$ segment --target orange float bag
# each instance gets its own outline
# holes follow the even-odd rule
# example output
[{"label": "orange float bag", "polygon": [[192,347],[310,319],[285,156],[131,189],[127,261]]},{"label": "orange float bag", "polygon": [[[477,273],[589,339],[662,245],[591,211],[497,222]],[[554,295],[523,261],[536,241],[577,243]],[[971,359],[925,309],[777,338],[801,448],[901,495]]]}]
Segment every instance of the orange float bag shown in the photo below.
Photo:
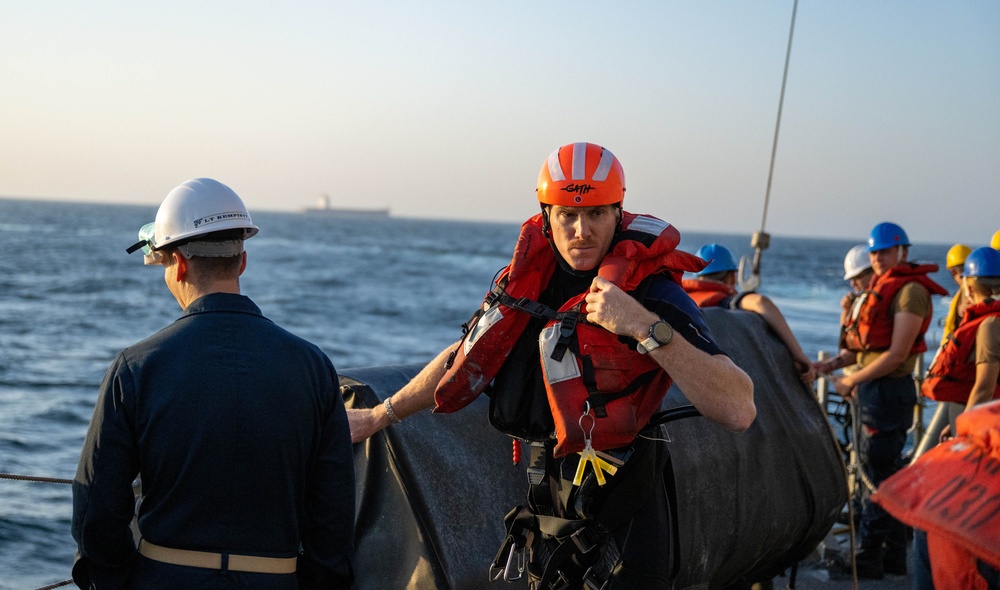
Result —
[{"label": "orange float bag", "polygon": [[[957,437],[935,447],[920,457],[915,463],[900,471],[881,484],[872,499],[900,521],[928,532],[928,540],[933,536],[961,548],[995,568],[1000,568],[1000,401],[994,401],[965,412],[957,418]],[[938,560],[932,552],[931,559],[934,568],[945,567],[955,559],[938,550]]]}]

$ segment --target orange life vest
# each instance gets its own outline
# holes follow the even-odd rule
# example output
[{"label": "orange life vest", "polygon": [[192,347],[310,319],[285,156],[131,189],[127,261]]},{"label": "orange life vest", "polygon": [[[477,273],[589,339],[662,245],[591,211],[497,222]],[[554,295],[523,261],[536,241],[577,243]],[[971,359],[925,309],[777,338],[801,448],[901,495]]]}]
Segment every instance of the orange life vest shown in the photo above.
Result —
[{"label": "orange life vest", "polygon": [[[927,397],[939,401],[966,403],[976,379],[976,369],[973,357],[979,325],[989,316],[1000,316],[1000,300],[990,300],[967,308],[959,327],[950,334],[940,352],[935,358],[922,385],[922,393]],[[995,384],[993,398],[1000,397],[1000,384]]]},{"label": "orange life vest", "polygon": [[732,287],[724,283],[718,281],[699,279],[686,279],[682,280],[682,288],[687,292],[700,308],[705,308],[717,306],[722,301],[726,298],[736,295],[737,291]]},{"label": "orange life vest", "polygon": [[[616,334],[586,322],[585,292],[569,299],[558,311],[549,310],[549,321],[539,336],[548,403],[554,419],[557,444],[554,450],[555,457],[582,450],[585,443],[580,421],[586,407],[593,414],[592,446],[598,450],[628,445],[658,407],[671,384],[670,377],[653,360],[621,342]],[[449,359],[446,372],[435,390],[435,412],[451,413],[466,406],[490,384],[523,332],[534,310],[544,307],[536,303],[554,273],[557,258],[544,233],[541,213],[524,222],[511,263],[501,272],[495,286],[469,324],[462,341]],[[673,226],[654,217],[623,212],[622,228],[599,267],[598,274],[625,291],[635,290],[646,277],[666,271],[678,283],[683,272],[700,270],[706,263],[693,255],[675,249],[681,237]]]},{"label": "orange life vest", "polygon": [[841,325],[839,341],[838,342],[838,348],[843,349],[847,349],[846,336],[851,327],[857,320],[859,316],[861,307],[866,298],[860,294],[854,298],[846,318]]},{"label": "orange life vest", "polygon": [[[857,319],[845,328],[844,341],[848,349],[856,352],[869,351],[882,351],[890,348],[892,338],[893,322],[892,305],[896,295],[907,283],[915,282],[925,287],[931,294],[948,295],[948,291],[926,275],[939,269],[935,264],[919,265],[908,263],[893,267],[881,276],[875,275],[867,290],[859,296],[864,298]],[[929,326],[933,313],[928,313],[923,320],[919,333],[909,353],[917,354],[927,350],[924,334]]]},{"label": "orange life vest", "polygon": [[[936,588],[941,572],[941,581],[962,579],[960,572],[968,572],[978,558],[996,568],[1000,568],[1000,498],[1000,486],[1000,400],[979,405],[959,415],[957,419],[956,437],[929,450],[916,461],[880,484],[872,499],[900,521],[927,532]],[[930,543],[933,536],[961,551],[936,551],[936,544]],[[961,554],[968,556],[963,561],[956,558]]]}]

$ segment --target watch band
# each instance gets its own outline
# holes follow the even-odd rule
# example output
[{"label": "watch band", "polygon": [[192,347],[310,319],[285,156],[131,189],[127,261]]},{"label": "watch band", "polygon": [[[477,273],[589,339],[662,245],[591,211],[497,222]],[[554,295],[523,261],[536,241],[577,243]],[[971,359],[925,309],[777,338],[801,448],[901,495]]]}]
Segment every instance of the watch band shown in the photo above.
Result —
[{"label": "watch band", "polygon": [[642,354],[645,354],[661,346],[661,345],[656,339],[650,336],[637,344],[637,351]]},{"label": "watch band", "polygon": [[651,324],[648,330],[648,337],[637,344],[637,351],[644,354],[657,348],[669,344],[673,339],[675,333],[671,325],[662,319],[659,319]]}]

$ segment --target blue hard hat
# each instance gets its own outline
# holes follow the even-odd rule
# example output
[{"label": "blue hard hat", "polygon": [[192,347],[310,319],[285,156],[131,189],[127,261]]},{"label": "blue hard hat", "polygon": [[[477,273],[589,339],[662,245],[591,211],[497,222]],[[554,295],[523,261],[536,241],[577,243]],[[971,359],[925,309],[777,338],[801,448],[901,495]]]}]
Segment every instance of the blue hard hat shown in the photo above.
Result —
[{"label": "blue hard hat", "polygon": [[738,267],[731,253],[724,247],[716,243],[711,243],[702,247],[697,251],[696,256],[710,262],[704,269],[696,273],[695,276],[701,276],[723,271],[736,271]]},{"label": "blue hard hat", "polygon": [[972,277],[1000,277],[1000,251],[994,249],[990,247],[981,247],[971,252],[965,260],[962,275]]},{"label": "blue hard hat", "polygon": [[871,231],[868,242],[868,251],[873,252],[897,246],[909,246],[911,245],[905,232],[899,225],[889,222],[883,222],[876,225]]}]

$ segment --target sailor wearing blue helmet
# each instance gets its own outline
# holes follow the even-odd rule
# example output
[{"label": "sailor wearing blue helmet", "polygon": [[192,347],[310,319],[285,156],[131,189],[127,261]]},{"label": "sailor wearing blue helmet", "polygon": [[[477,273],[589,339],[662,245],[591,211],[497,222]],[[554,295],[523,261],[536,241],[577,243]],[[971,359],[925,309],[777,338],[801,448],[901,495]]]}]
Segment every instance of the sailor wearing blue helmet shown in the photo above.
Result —
[{"label": "sailor wearing blue helmet", "polygon": [[[845,330],[844,339],[847,348],[857,354],[858,371],[834,380],[836,391],[846,397],[857,396],[862,425],[858,448],[865,481],[875,487],[903,466],[902,454],[916,401],[915,386],[912,374],[918,358],[927,348],[924,337],[932,316],[931,295],[947,295],[947,291],[927,276],[939,268],[933,264],[918,265],[907,261],[911,242],[902,227],[892,222],[883,222],[874,226],[869,235],[868,245],[869,257],[875,276],[868,287],[869,295]],[[860,550],[855,557],[859,577],[879,579],[886,573],[906,574],[906,529],[901,523],[867,498],[873,490],[866,486],[861,497],[863,505],[860,532]]]},{"label": "sailor wearing blue helmet", "polygon": [[736,289],[736,276],[739,267],[730,251],[720,244],[712,243],[700,247],[696,255],[709,263],[702,271],[694,273],[695,279],[684,279],[681,284],[699,307],[721,307],[755,312],[762,316],[766,322],[790,352],[801,379],[806,383],[815,380],[816,372],[810,358],[806,356],[779,309],[768,297],[755,292],[738,293]]},{"label": "sailor wearing blue helmet", "polygon": [[711,243],[701,247],[695,255],[710,263],[703,270],[693,274],[699,277],[727,271],[734,271],[738,270],[738,266],[729,250],[717,243]]}]

